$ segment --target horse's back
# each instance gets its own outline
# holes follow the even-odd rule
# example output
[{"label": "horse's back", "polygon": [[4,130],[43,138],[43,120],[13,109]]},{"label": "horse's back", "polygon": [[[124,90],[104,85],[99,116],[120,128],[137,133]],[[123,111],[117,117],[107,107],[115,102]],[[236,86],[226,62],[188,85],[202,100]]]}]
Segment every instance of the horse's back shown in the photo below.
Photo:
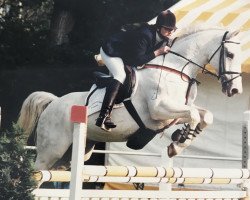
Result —
[{"label": "horse's back", "polygon": [[73,92],[68,94],[67,94],[55,100],[49,105],[45,111],[50,112],[59,111],[65,111],[66,113],[66,109],[59,110],[63,107],[64,108],[70,108],[74,105],[83,105],[85,104],[85,100],[87,96],[88,92]]},{"label": "horse's back", "polygon": [[86,96],[87,96],[87,92],[74,92],[63,96],[51,102],[41,115],[38,124],[37,128],[38,138],[39,136],[43,137],[44,135],[55,138],[65,135],[65,136],[72,132],[73,129],[72,124],[70,120],[70,115],[71,107],[74,105],[84,105]]}]

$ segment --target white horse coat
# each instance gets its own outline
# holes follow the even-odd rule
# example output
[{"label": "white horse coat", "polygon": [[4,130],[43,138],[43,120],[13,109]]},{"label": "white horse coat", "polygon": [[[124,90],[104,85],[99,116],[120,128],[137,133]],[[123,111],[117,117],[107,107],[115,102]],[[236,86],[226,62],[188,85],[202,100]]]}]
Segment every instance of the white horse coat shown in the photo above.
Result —
[{"label": "white horse coat", "polygon": [[[219,75],[221,64],[221,53],[224,58],[224,70],[236,73],[226,73],[220,75],[221,80],[229,82],[223,84],[223,91],[228,97],[238,93],[242,93],[241,72],[241,49],[238,43],[239,39],[236,32],[229,31],[226,35],[224,28],[200,28],[197,29],[191,28],[177,39],[171,49],[171,51],[179,53],[182,57],[169,53],[164,56],[159,56],[146,65],[158,66],[160,69],[152,68],[148,68],[137,70],[137,88],[132,97],[132,102],[142,120],[148,128],[155,130],[163,128],[170,123],[174,119],[178,119],[178,123],[189,123],[190,129],[195,130],[198,125],[200,130],[212,123],[213,119],[212,113],[193,104],[197,94],[196,84],[193,85],[187,99],[186,98],[187,91],[189,84],[188,80],[185,76],[195,78],[200,69],[196,64],[203,66],[209,61]],[[35,165],[36,169],[47,169],[67,164],[58,162],[72,143],[73,124],[70,121],[70,112],[72,105],[84,105],[88,92],[77,92],[71,93],[59,98],[49,93],[43,92],[34,92],[24,102],[20,113],[19,124],[29,135],[33,130],[38,120],[36,132],[37,157]],[[101,89],[91,98],[88,108],[90,113],[94,113],[88,116],[88,122],[87,145],[86,150],[89,154],[86,159],[90,156],[91,150],[96,142],[101,142],[124,141],[138,129],[138,126],[122,104],[112,111],[112,119],[117,127],[110,132],[106,132],[94,125],[99,113],[94,111],[100,110],[101,105],[105,90]],[[171,144],[170,154],[174,151],[176,155],[189,145],[193,138],[190,134],[188,139],[183,143],[175,141]],[[178,73],[161,68],[161,66],[175,69]],[[223,43],[223,49],[221,47],[223,35],[227,41],[233,42]]]}]

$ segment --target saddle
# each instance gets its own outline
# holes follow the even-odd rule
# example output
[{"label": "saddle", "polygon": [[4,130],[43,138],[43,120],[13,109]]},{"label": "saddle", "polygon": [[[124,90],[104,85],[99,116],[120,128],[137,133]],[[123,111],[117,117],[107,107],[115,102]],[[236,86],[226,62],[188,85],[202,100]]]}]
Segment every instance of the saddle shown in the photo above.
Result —
[{"label": "saddle", "polygon": [[[115,104],[116,103],[117,104],[121,103],[126,99],[130,98],[132,94],[136,84],[136,78],[135,71],[129,66],[125,66],[126,77],[125,81],[121,87],[118,93]],[[104,88],[108,86],[113,78],[111,76],[101,72],[94,72],[94,77],[95,83],[98,89]]]},{"label": "saddle", "polygon": [[[118,107],[122,106],[118,104],[123,103],[126,108],[139,127],[139,129],[133,134],[129,137],[127,142],[126,145],[130,148],[136,150],[142,149],[145,145],[153,139],[158,133],[162,131],[162,130],[155,131],[147,128],[141,119],[132,103],[130,99],[133,93],[136,88],[136,74],[134,69],[128,66],[125,66],[126,78],[124,83],[120,89],[117,96],[116,100],[115,104],[116,102],[117,107]],[[92,98],[96,99],[95,95],[95,91],[98,89],[103,89],[108,86],[108,85],[113,78],[113,77],[101,72],[94,72],[95,88],[92,88],[86,100],[86,107],[89,103],[89,101],[92,96],[95,96]],[[98,105],[97,107],[95,103],[90,107],[98,108],[99,107]],[[97,112],[96,108],[94,112]],[[100,94],[103,95],[105,94]]]}]

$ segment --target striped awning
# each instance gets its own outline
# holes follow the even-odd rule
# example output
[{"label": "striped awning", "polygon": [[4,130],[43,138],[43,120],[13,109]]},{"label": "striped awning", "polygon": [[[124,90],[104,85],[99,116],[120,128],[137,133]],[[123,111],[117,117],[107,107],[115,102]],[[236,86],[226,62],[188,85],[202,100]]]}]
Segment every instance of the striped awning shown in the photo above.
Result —
[{"label": "striped awning", "polygon": [[[222,24],[226,27],[237,29],[237,28],[241,28],[242,39],[243,63],[243,71],[250,73],[250,0],[182,0],[169,9],[176,14],[177,22],[177,27],[181,28],[193,23],[204,21],[209,24],[214,25]],[[155,18],[151,21],[154,22]]]}]

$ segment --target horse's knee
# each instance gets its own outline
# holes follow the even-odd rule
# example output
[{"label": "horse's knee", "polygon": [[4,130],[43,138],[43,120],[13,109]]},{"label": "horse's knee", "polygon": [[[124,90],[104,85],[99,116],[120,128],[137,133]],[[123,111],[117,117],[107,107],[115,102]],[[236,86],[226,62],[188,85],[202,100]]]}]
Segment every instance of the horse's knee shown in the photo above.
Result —
[{"label": "horse's knee", "polygon": [[211,125],[213,122],[213,115],[210,111],[206,111],[204,115],[204,119],[203,120],[206,126],[207,125]]},{"label": "horse's knee", "polygon": [[200,121],[200,115],[198,110],[194,108],[192,108],[191,110],[190,108],[190,113],[191,123],[193,123],[195,125],[199,123]]}]

